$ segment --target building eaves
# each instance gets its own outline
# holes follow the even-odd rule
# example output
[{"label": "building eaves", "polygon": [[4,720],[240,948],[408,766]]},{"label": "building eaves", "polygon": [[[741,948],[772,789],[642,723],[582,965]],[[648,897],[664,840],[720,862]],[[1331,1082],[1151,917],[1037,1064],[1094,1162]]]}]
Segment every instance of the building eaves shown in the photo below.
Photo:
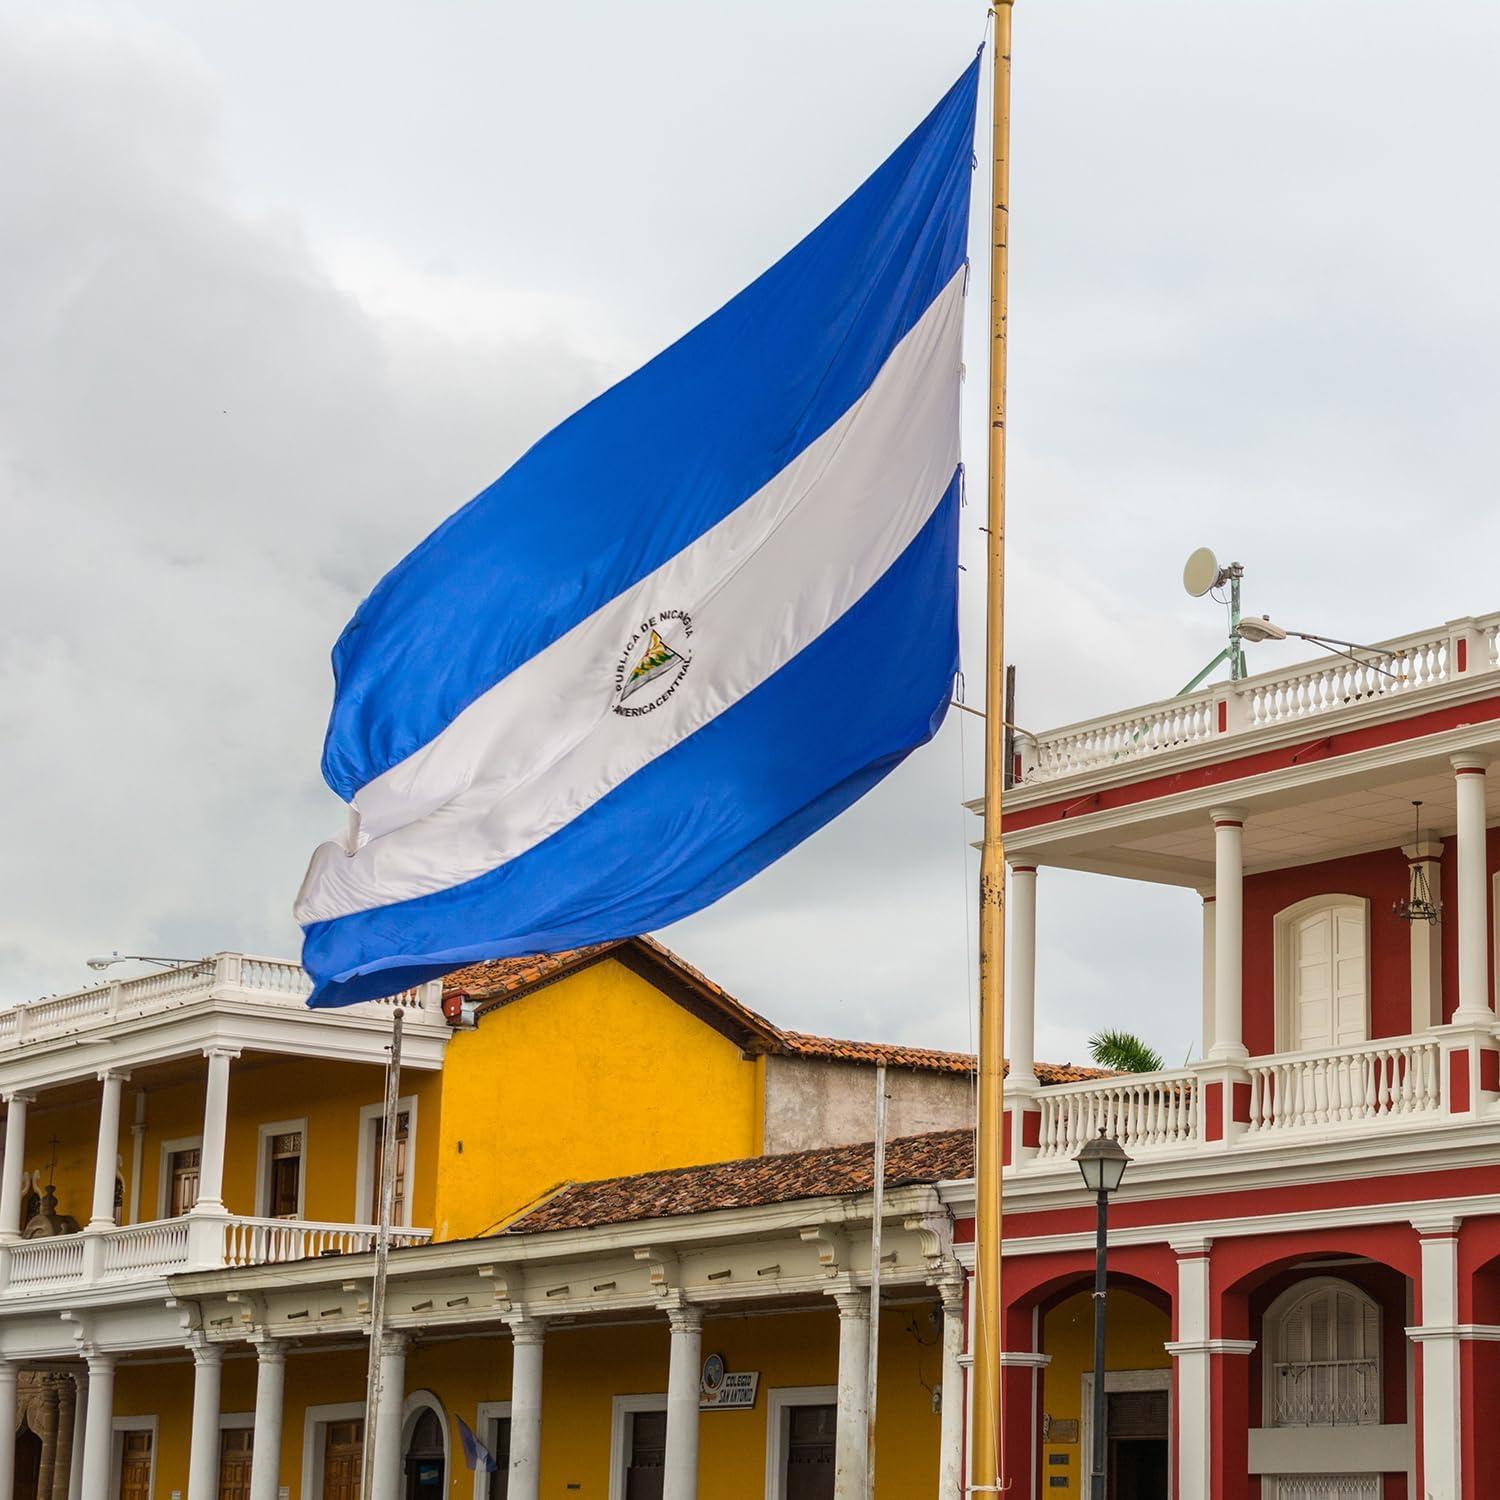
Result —
[{"label": "building eaves", "polygon": [[[506,1235],[524,1235],[695,1215],[719,1210],[761,1207],[800,1199],[866,1193],[873,1187],[873,1144],[867,1143],[650,1172],[569,1185],[507,1226]],[[973,1132],[961,1129],[897,1138],[887,1144],[885,1184],[889,1188],[939,1182],[973,1173]]]}]

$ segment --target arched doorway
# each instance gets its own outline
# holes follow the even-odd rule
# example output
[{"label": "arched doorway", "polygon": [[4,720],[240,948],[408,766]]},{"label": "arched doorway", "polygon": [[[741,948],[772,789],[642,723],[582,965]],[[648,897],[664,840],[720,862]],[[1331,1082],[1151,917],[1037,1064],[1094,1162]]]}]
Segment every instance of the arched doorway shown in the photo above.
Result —
[{"label": "arched doorway", "polygon": [[42,1439],[23,1422],[17,1432],[15,1443],[13,1500],[38,1500],[38,1490],[43,1452]]},{"label": "arched doorway", "polygon": [[408,1437],[405,1456],[405,1500],[443,1500],[446,1486],[446,1454],[443,1428],[437,1414],[431,1407],[423,1406],[417,1412]]}]

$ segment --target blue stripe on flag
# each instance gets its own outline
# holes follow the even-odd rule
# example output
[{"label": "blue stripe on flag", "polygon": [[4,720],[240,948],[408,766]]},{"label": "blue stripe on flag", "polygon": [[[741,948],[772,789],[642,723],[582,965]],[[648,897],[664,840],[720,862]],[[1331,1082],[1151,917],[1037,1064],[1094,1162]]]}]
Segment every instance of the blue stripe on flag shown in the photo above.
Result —
[{"label": "blue stripe on flag", "polygon": [[495,683],[701,536],[758,490],[849,409],[964,260],[978,72],[977,58],[929,116],[862,186],[796,247],[703,324],[548,434],[492,485],[436,530],[377,585],[341,636],[332,655],[337,689],[323,754],[324,779],[345,799],[423,746]]},{"label": "blue stripe on flag", "polygon": [[[652,930],[696,911],[744,882],[852,804],[937,730],[945,714],[957,665],[957,524],[959,480],[956,474],[940,504],[896,562],[838,621],[753,692],[625,781],[541,845],[490,873],[431,895],[307,926],[304,963],[320,980],[309,1003],[326,1007],[382,996],[481,958],[549,952]],[[521,912],[530,920],[523,931],[512,925]]]}]

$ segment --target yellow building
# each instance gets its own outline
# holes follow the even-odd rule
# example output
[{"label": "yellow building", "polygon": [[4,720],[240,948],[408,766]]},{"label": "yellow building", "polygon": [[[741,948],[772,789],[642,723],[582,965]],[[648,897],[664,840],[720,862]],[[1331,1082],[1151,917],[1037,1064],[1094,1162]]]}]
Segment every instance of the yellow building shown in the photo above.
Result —
[{"label": "yellow building", "polygon": [[[13,1493],[30,1497],[345,1497],[359,1493],[384,1071],[393,1007],[402,1009],[405,1035],[395,1162],[397,1231],[383,1349],[384,1395],[372,1440],[377,1495],[574,1496],[818,1497],[862,1463],[868,1383],[871,1138],[876,1063],[886,1063],[890,1145],[879,1328],[877,1486],[884,1497],[955,1492],[961,1463],[962,1259],[940,1183],[970,1176],[971,1060],[955,1054],[829,1040],[777,1028],[651,940],[637,939],[550,959],[488,963],[389,1001],[310,1014],[296,966],[233,955],[0,1013],[0,1085],[7,1107],[0,1227],[0,1401],[18,1389]],[[503,1462],[494,1474],[463,1444],[462,1422]]]}]

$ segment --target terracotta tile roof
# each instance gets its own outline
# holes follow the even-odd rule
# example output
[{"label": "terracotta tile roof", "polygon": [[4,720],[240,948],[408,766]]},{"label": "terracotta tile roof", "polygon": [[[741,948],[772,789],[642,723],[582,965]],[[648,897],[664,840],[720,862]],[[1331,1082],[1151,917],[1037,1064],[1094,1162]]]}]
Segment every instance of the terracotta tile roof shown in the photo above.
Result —
[{"label": "terracotta tile roof", "polygon": [[[887,1066],[953,1073],[973,1073],[977,1062],[973,1054],[899,1044],[852,1041],[783,1030],[781,1034],[789,1054],[793,1055],[870,1064],[885,1062]],[[1035,1066],[1039,1079],[1045,1085],[1109,1076],[1104,1070],[1071,1065],[1038,1062]]]},{"label": "terracotta tile roof", "polygon": [[[506,1234],[526,1234],[581,1229],[728,1209],[766,1206],[806,1198],[867,1192],[873,1184],[873,1145],[866,1143],[667,1170],[565,1186],[544,1203],[507,1226]],[[966,1178],[973,1175],[973,1136],[969,1130],[950,1130],[894,1139],[887,1143],[886,1186],[891,1187]]]},{"label": "terracotta tile roof", "polygon": [[[889,1066],[950,1073],[973,1073],[976,1059],[970,1054],[909,1045],[853,1041],[784,1030],[750,1008],[649,935],[588,946],[555,954],[485,961],[450,973],[444,980],[445,994],[461,993],[477,1002],[480,1015],[513,1001],[534,988],[555,981],[611,955],[626,963],[646,962],[658,979],[669,977],[676,982],[676,997],[750,1051],[867,1064],[883,1061]],[[1048,1085],[1108,1076],[1104,1070],[1065,1064],[1037,1063],[1036,1070],[1041,1083]]]}]

